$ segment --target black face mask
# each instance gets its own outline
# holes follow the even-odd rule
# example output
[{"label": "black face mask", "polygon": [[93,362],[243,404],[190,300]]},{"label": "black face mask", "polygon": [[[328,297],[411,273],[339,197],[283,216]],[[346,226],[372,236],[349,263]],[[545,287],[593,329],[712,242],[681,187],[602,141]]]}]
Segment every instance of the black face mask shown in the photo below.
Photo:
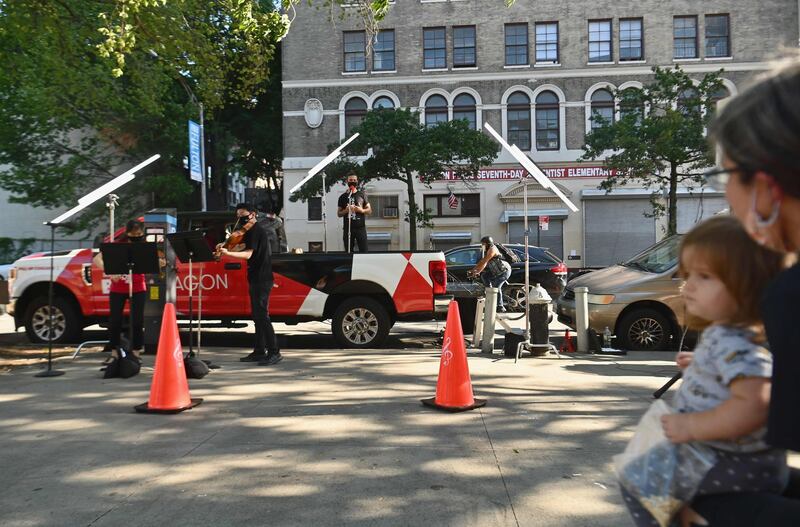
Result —
[{"label": "black face mask", "polygon": [[128,236],[128,240],[133,243],[141,242],[145,241],[145,235],[141,235],[139,236]]}]

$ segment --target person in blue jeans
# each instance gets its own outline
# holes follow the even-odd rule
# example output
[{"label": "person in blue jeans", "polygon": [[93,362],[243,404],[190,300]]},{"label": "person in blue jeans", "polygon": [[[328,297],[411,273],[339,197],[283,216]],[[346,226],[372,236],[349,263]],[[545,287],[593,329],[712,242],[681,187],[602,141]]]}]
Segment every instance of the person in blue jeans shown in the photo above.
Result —
[{"label": "person in blue jeans", "polygon": [[502,291],[502,286],[509,278],[511,274],[511,266],[503,257],[495,245],[491,236],[484,236],[481,240],[482,249],[484,253],[483,257],[468,274],[475,276],[480,275],[481,280],[486,287],[494,287],[499,289],[498,298],[498,311],[505,312]]}]

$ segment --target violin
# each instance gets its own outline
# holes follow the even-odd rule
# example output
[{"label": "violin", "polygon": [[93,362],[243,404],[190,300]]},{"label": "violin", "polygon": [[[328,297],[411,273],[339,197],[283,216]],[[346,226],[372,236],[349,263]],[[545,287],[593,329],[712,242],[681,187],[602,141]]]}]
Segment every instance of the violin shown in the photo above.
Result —
[{"label": "violin", "polygon": [[238,217],[232,231],[228,235],[223,243],[220,244],[215,252],[215,257],[218,262],[221,257],[221,253],[220,249],[224,248],[228,250],[233,250],[238,245],[242,243],[245,235],[257,222],[256,216],[254,213],[247,221],[240,225],[242,217]]}]

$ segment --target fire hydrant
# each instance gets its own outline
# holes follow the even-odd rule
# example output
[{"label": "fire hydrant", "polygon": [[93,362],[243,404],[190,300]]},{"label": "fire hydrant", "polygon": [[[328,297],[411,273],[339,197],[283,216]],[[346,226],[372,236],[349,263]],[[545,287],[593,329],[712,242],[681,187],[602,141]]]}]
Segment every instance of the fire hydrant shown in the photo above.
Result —
[{"label": "fire hydrant", "polygon": [[546,290],[537,282],[528,295],[529,311],[529,317],[531,337],[530,343],[533,345],[540,345],[545,346],[549,345],[549,319],[550,321],[549,309],[552,299]]}]

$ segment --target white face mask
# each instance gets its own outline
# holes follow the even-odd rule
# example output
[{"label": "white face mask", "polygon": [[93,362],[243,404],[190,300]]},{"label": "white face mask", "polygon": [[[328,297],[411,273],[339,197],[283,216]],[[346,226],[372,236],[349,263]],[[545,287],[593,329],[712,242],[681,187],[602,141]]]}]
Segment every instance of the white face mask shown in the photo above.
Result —
[{"label": "white face mask", "polygon": [[779,227],[777,221],[780,214],[781,204],[780,200],[773,203],[772,211],[767,218],[762,217],[757,210],[757,204],[758,192],[754,191],[751,202],[751,206],[744,222],[744,226],[748,233],[758,244],[777,251],[786,252],[786,247],[780,234]]}]

